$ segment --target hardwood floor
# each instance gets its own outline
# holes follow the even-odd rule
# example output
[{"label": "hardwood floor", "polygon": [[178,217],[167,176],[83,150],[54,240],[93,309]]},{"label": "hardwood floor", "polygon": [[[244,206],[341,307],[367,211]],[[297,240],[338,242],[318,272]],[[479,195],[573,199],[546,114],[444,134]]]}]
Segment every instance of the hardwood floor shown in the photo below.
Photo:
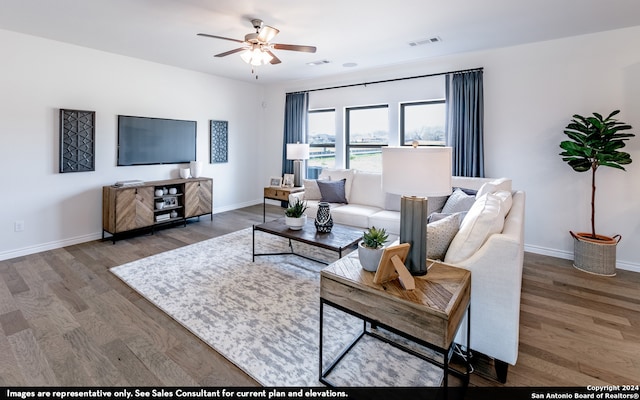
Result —
[{"label": "hardwood floor", "polygon": [[[90,242],[0,262],[0,386],[111,386],[116,385],[139,386],[257,386],[256,382],[146,300],[133,291],[107,270],[111,267],[248,227],[262,221],[262,204],[219,214],[188,223],[186,228],[178,227],[123,239],[114,244],[107,240]],[[517,364],[509,368],[507,386],[578,386],[608,384],[640,384],[640,274],[619,270],[617,277],[607,278],[585,274],[573,268],[570,261],[526,253],[522,292],[519,358]],[[493,373],[490,363],[480,358],[471,379],[471,386],[501,386],[498,382],[481,375]],[[268,218],[281,215],[281,208],[268,206]]]}]

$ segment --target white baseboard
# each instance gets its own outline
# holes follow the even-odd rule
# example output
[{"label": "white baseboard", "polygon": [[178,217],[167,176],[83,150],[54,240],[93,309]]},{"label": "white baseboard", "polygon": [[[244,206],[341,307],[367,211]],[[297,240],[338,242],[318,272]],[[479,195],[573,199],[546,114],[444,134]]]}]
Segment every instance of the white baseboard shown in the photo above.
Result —
[{"label": "white baseboard", "polygon": [[18,249],[0,252],[0,261],[28,255],[50,250],[56,249],[77,244],[100,239],[102,238],[102,232],[94,233],[56,241],[25,247]]},{"label": "white baseboard", "polygon": [[[546,248],[538,246],[528,245],[525,244],[524,249],[527,252],[532,252],[530,253],[545,255],[568,260],[573,260],[573,252],[571,252],[555,249]],[[621,260],[616,260],[616,268],[640,273],[640,264],[636,263],[629,262]]]}]

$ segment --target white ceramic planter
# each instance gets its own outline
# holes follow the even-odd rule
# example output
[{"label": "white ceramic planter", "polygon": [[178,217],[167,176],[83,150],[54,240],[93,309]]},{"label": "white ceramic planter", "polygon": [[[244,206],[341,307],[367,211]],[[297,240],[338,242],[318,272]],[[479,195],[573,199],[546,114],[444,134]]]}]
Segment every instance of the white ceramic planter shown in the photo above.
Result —
[{"label": "white ceramic planter", "polygon": [[363,241],[360,241],[358,247],[358,254],[360,263],[365,271],[376,272],[377,268],[384,250],[384,247],[376,249],[372,249],[364,246]]},{"label": "white ceramic planter", "polygon": [[307,221],[307,217],[308,216],[304,215],[302,217],[298,218],[291,217],[285,216],[285,224],[292,230],[300,230],[303,228]]}]

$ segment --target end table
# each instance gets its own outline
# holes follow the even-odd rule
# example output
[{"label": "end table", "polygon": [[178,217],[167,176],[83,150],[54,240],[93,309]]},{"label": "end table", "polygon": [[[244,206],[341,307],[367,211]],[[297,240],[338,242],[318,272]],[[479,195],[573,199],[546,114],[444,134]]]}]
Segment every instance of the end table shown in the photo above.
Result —
[{"label": "end table", "polygon": [[266,220],[266,199],[285,201],[287,202],[290,194],[304,191],[304,187],[264,187],[263,206],[263,222],[267,221]]},{"label": "end table", "polygon": [[[323,363],[323,308],[326,304],[352,315],[375,326],[379,326],[421,345],[435,350],[443,356],[443,363],[417,355],[443,369],[443,385],[445,397],[447,393],[449,373],[462,377],[467,385],[470,371],[469,356],[471,273],[467,270],[450,265],[428,260],[429,268],[427,275],[415,277],[415,290],[407,291],[402,288],[397,280],[381,284],[373,283],[374,273],[365,271],[360,264],[355,252],[331,264],[321,271],[320,294],[320,382],[333,387],[327,376],[363,335],[368,335],[384,340],[364,326],[362,333],[325,369]],[[452,355],[455,337],[465,314],[467,314],[466,373],[449,368],[449,361]],[[398,343],[393,345],[402,348]]]}]

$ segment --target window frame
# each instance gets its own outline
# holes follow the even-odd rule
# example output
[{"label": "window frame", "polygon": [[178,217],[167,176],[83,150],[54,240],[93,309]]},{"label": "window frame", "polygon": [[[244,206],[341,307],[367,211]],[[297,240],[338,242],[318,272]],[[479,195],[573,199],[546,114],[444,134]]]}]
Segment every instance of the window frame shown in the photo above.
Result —
[{"label": "window frame", "polygon": [[345,168],[350,169],[350,152],[351,148],[375,149],[385,147],[389,145],[389,121],[387,118],[387,143],[378,145],[372,144],[364,144],[360,145],[356,144],[351,144],[350,139],[351,135],[350,128],[350,121],[351,119],[350,112],[354,110],[379,109],[386,109],[388,113],[390,108],[390,104],[377,104],[373,105],[361,106],[346,107],[345,110],[344,122],[345,140]]},{"label": "window frame", "polygon": [[[446,109],[446,99],[439,99],[437,100],[413,101],[400,103],[399,122],[399,140],[400,146],[412,146],[409,144],[405,144],[405,110],[406,106],[428,105],[439,104],[444,104]],[[446,136],[445,138],[445,142],[441,144],[431,146],[446,146]],[[446,119],[445,121],[445,135],[446,133]],[[428,146],[430,145],[419,145],[422,146]]]},{"label": "window frame", "polygon": [[[334,149],[334,168],[337,162],[336,143],[338,132],[335,132],[335,125],[334,128],[334,135],[336,140],[331,144],[311,144],[309,128],[307,125],[306,139],[306,143],[308,143],[310,147],[319,148],[329,147]],[[319,109],[307,110],[308,115],[313,114],[332,112],[334,113],[334,122],[337,115],[337,110],[334,108],[321,108]],[[308,163],[307,164],[307,168],[309,168]]]}]

